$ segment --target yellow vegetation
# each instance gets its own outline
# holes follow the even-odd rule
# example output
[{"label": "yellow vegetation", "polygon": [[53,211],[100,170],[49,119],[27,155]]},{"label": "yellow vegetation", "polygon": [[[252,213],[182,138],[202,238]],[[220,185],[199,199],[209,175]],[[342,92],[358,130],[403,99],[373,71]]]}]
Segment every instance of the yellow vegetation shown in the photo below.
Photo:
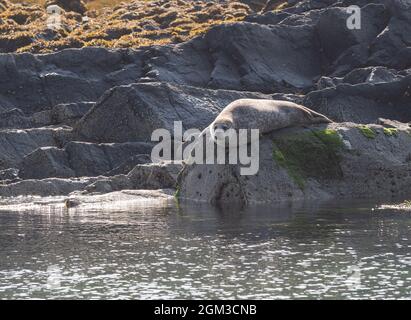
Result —
[{"label": "yellow vegetation", "polygon": [[44,7],[45,0],[0,0],[1,3],[5,3],[5,9],[0,10],[0,52],[31,52],[36,53],[51,52],[71,47],[98,46],[112,48],[122,48],[147,46],[181,42],[203,34],[215,25],[237,22],[242,20],[252,11],[249,7],[241,2],[231,1],[224,3],[211,3],[206,0],[194,2],[187,0],[93,0],[85,1],[88,10],[83,16],[76,12],[63,12],[61,19],[61,28],[54,30],[49,29],[47,25],[48,16]]}]

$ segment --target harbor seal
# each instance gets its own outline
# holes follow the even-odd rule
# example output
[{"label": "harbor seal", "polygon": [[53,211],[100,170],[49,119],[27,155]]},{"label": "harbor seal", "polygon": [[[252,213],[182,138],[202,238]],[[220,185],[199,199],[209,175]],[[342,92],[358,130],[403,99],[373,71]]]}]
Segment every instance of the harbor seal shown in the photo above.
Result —
[{"label": "harbor seal", "polygon": [[[207,150],[206,145],[213,144],[230,149],[249,144],[260,137],[251,131],[258,128],[258,133],[262,134],[292,126],[305,125],[323,123],[332,123],[333,121],[321,114],[303,106],[289,101],[254,99],[240,99],[234,101],[225,107],[211,124],[199,134],[194,142],[188,141],[187,152],[184,157],[184,163],[190,164],[197,160],[195,154],[197,149]],[[205,153],[206,161],[214,155]],[[246,139],[239,134],[242,131],[246,133]]]},{"label": "harbor seal", "polygon": [[288,127],[300,125],[305,125],[321,123],[332,123],[333,121],[321,114],[301,105],[292,102],[276,100],[252,99],[239,99],[227,105],[205,131],[209,130],[212,138],[217,144],[226,143],[223,137],[229,129],[233,129],[236,133],[240,129],[258,129],[261,134],[268,133],[272,131]]}]

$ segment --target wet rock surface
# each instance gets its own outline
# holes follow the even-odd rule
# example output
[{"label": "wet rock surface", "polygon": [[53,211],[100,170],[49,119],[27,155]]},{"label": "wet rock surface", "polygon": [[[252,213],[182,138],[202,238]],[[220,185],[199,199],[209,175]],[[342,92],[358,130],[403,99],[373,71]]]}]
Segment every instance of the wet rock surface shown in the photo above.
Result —
[{"label": "wet rock surface", "polygon": [[[73,192],[89,194],[115,192],[128,189],[175,189],[179,198],[216,203],[255,203],[287,200],[350,197],[398,196],[405,193],[411,184],[410,167],[411,74],[410,34],[411,16],[401,1],[305,1],[289,1],[285,4],[250,1],[245,21],[218,25],[198,37],[176,44],[119,49],[90,47],[68,49],[43,55],[7,53],[0,56],[0,197],[12,197],[22,195],[68,195]],[[151,163],[151,134],[155,129],[164,128],[172,131],[174,121],[182,121],[184,129],[204,129],[227,104],[241,98],[281,99],[300,103],[333,119],[335,124],[305,128],[290,128],[261,137],[259,174],[248,177],[239,175],[239,166],[228,165],[212,166]],[[353,30],[347,29],[347,7],[353,3],[362,8],[361,29]],[[131,9],[122,19],[142,19],[130,16],[139,12]],[[155,24],[175,19],[171,14]],[[328,170],[319,170],[317,163]],[[267,9],[269,4],[277,9]]]}]

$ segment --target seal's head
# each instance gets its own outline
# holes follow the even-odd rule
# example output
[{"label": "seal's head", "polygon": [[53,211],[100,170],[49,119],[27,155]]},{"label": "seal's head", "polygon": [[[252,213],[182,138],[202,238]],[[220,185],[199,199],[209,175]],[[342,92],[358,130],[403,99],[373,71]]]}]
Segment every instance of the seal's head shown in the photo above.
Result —
[{"label": "seal's head", "polygon": [[212,128],[212,129],[215,134],[219,133],[220,135],[223,134],[228,131],[228,130],[233,128],[233,122],[227,119],[222,119],[218,121],[216,121],[214,122]]},{"label": "seal's head", "polygon": [[[236,134],[233,123],[231,120],[227,119],[217,119],[211,126],[211,135],[214,142],[220,145],[225,145],[227,146],[229,142],[232,137],[236,137]],[[235,143],[234,139],[231,143]]]}]

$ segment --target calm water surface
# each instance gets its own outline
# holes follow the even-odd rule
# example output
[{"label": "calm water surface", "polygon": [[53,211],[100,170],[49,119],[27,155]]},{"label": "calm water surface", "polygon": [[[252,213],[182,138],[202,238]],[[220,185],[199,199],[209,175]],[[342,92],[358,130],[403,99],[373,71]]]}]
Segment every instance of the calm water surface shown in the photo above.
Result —
[{"label": "calm water surface", "polygon": [[206,207],[184,206],[136,209],[113,213],[95,212],[32,212],[28,213],[0,212],[0,299],[53,298],[129,299],[208,298],[274,299],[287,298],[411,298],[411,213],[391,210],[375,211],[368,204],[306,206],[261,207],[244,210],[219,210]]}]

